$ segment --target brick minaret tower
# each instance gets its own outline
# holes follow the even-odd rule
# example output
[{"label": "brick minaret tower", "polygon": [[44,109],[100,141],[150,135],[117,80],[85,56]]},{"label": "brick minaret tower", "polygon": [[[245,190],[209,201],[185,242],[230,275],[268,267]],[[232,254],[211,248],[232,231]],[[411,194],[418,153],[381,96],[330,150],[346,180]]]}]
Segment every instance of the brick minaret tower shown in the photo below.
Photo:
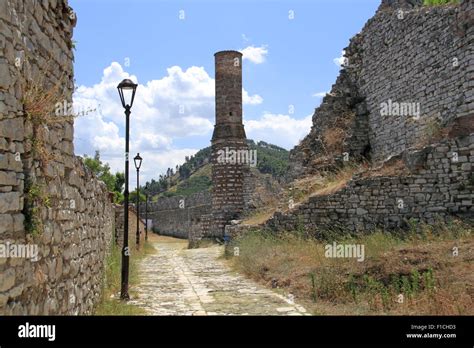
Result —
[{"label": "brick minaret tower", "polygon": [[223,51],[215,53],[215,106],[216,120],[212,140],[212,153],[211,157],[213,190],[212,195],[212,213],[213,217],[212,235],[219,237],[224,236],[224,227],[230,220],[239,218],[245,207],[244,196],[244,181],[249,169],[249,165],[240,161],[233,162],[232,160],[222,161],[222,153],[226,152],[248,150],[245,131],[242,120],[242,54],[237,51]]}]

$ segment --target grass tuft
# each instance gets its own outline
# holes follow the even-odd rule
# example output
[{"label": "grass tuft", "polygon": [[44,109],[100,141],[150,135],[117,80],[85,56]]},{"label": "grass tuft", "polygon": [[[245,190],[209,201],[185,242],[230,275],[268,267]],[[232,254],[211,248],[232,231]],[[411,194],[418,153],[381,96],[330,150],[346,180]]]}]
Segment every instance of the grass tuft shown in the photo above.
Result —
[{"label": "grass tuft", "polygon": [[[143,309],[120,300],[121,278],[121,247],[114,243],[106,260],[105,273],[105,282],[101,300],[95,311],[94,315],[146,315],[146,311]],[[133,299],[133,286],[138,283],[139,277],[138,262],[147,255],[154,252],[153,246],[146,241],[139,251],[132,247],[130,248],[129,269],[129,294]],[[129,245],[134,242],[132,237]]]},{"label": "grass tuft", "polygon": [[434,6],[447,5],[454,4],[458,4],[461,2],[458,0],[424,0],[423,6]]},{"label": "grass tuft", "polygon": [[[354,236],[333,236],[331,241],[319,241],[296,232],[278,234],[261,231],[252,231],[233,241],[231,247],[239,246],[239,256],[231,257],[231,263],[237,270],[270,287],[283,289],[292,294],[316,314],[357,314],[458,315],[474,314],[474,302],[472,298],[474,279],[474,266],[470,260],[470,256],[474,251],[473,227],[457,221],[449,224],[440,224],[428,225],[412,223],[410,231],[394,234],[380,231],[370,234]],[[360,244],[364,246],[365,258],[363,262],[359,262],[354,258],[326,258],[325,253],[325,245],[334,242],[348,244]],[[454,246],[460,250],[459,255],[454,256],[453,251]]]}]

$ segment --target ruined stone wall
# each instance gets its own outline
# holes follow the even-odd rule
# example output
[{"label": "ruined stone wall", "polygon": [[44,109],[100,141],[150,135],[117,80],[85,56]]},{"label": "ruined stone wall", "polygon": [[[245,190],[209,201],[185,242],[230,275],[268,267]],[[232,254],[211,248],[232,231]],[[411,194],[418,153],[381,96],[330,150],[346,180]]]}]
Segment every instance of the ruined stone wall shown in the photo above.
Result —
[{"label": "ruined stone wall", "polygon": [[[190,231],[196,231],[196,228],[200,229],[201,216],[210,213],[211,209],[211,193],[206,191],[197,193],[187,197],[180,196],[165,198],[159,198],[157,202],[148,203],[148,218],[153,220],[153,230],[161,235],[171,236],[181,238],[188,238]],[[140,214],[144,217],[145,209],[145,203],[140,204]]]},{"label": "ruined stone wall", "polygon": [[[454,125],[463,118],[471,118],[470,122],[462,121],[473,129],[474,87],[472,80],[474,71],[473,28],[474,9],[472,1],[465,0],[459,5],[424,7],[413,7],[412,4],[419,5],[420,1],[384,0],[375,16],[369,20],[360,33],[353,37],[345,51],[346,61],[338,79],[313,116],[313,126],[309,135],[290,154],[292,178],[311,173],[338,160],[345,151],[352,157],[363,156],[377,162],[382,161],[424,141],[428,142],[439,127]],[[383,113],[381,106],[388,101],[419,106],[420,114],[397,112],[393,107],[390,114]]]},{"label": "ruined stone wall", "polygon": [[[474,215],[473,201],[474,197],[474,133],[468,136],[445,140],[418,150],[408,150],[401,156],[410,173],[405,175],[386,177],[356,177],[349,182],[345,188],[333,194],[311,197],[308,202],[303,203],[288,213],[277,213],[263,226],[276,231],[292,231],[299,227],[312,234],[318,236],[318,231],[330,230],[363,231],[373,231],[376,227],[388,229],[407,227],[409,219],[413,219],[431,224],[439,220],[446,221],[456,217],[473,219]],[[233,233],[241,227],[229,228],[227,233]]]},{"label": "ruined stone wall", "polygon": [[38,246],[38,260],[22,257],[0,257],[0,315],[86,314],[91,313],[102,292],[104,260],[113,236],[114,214],[109,194],[105,184],[97,180],[74,154],[73,139],[73,120],[65,114],[55,114],[55,102],[72,102],[73,80],[72,30],[75,24],[75,16],[65,0],[1,0],[0,5],[0,246]]}]

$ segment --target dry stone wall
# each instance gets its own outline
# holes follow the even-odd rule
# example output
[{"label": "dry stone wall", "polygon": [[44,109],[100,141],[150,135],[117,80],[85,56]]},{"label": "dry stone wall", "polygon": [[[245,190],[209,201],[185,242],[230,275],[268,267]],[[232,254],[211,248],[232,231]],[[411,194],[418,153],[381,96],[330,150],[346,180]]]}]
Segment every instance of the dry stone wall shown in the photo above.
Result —
[{"label": "dry stone wall", "polygon": [[[448,221],[455,217],[472,220],[474,216],[473,202],[474,198],[474,133],[469,136],[446,140],[426,147],[420,150],[407,150],[400,157],[410,171],[409,175],[385,177],[354,177],[345,188],[333,194],[312,197],[306,202],[285,213],[277,213],[261,227],[276,231],[292,231],[296,229],[302,229],[312,235],[319,236],[327,231],[343,231],[347,232],[372,231],[377,228],[392,229],[404,228],[408,226],[410,219],[432,224],[438,221]],[[228,226],[225,233],[233,235],[249,228],[244,226]]]},{"label": "dry stone wall", "polygon": [[[206,191],[197,193],[188,197],[180,196],[164,198],[160,198],[157,202],[148,203],[148,216],[153,222],[153,230],[162,235],[170,236],[187,239],[190,231],[200,230],[201,216],[207,214],[211,211],[211,193]],[[140,206],[140,216],[144,217],[145,211],[145,205],[143,202]]]},{"label": "dry stone wall", "polygon": [[[109,193],[104,183],[97,180],[74,154],[73,139],[73,119],[55,113],[55,102],[72,102],[73,80],[72,32],[76,19],[66,0],[1,0],[0,5],[0,253],[0,315],[91,314],[100,297],[103,283],[104,259],[113,237],[114,213]],[[22,248],[24,258],[11,253]],[[38,257],[32,258],[35,249]]]},{"label": "dry stone wall", "polygon": [[384,0],[375,16],[368,21],[360,33],[353,37],[345,51],[346,61],[335,84],[313,116],[313,126],[309,135],[290,154],[293,178],[319,170],[322,165],[337,161],[345,152],[353,158],[361,155],[378,162],[399,154],[405,150],[430,137],[440,127],[452,125],[464,118],[470,118],[470,122],[462,121],[471,127],[466,134],[473,131],[474,89],[474,53],[473,49],[474,31],[473,22],[474,14],[473,1],[462,0],[460,5],[420,7],[421,1],[393,0]]}]

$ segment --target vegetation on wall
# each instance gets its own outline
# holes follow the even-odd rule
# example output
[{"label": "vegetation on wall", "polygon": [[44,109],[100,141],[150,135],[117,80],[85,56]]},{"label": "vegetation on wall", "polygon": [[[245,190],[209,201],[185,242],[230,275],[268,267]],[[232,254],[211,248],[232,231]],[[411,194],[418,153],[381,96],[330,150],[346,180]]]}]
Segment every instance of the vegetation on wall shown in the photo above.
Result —
[{"label": "vegetation on wall", "polygon": [[458,0],[424,0],[423,6],[434,6],[450,4],[459,4],[460,1]]},{"label": "vegetation on wall", "polygon": [[42,188],[39,184],[33,183],[28,179],[25,184],[25,193],[24,206],[23,213],[25,217],[25,228],[26,232],[34,237],[40,235],[43,231],[43,221],[40,215],[39,207],[44,207],[49,208],[51,205],[49,196],[44,193]]},{"label": "vegetation on wall", "polygon": [[[24,80],[21,87],[23,92],[22,102],[27,123],[31,124],[32,133],[27,139],[30,147],[32,156],[40,162],[40,168],[44,170],[50,161],[54,159],[53,154],[47,149],[46,142],[48,135],[49,128],[61,123],[68,122],[72,122],[73,115],[56,115],[55,112],[57,103],[62,103],[66,98],[67,91],[64,89],[66,77],[62,76],[56,84],[52,85],[46,81],[48,74],[42,74],[29,80]],[[52,62],[47,62],[47,66],[43,67],[42,71],[49,71],[48,67]]]}]

